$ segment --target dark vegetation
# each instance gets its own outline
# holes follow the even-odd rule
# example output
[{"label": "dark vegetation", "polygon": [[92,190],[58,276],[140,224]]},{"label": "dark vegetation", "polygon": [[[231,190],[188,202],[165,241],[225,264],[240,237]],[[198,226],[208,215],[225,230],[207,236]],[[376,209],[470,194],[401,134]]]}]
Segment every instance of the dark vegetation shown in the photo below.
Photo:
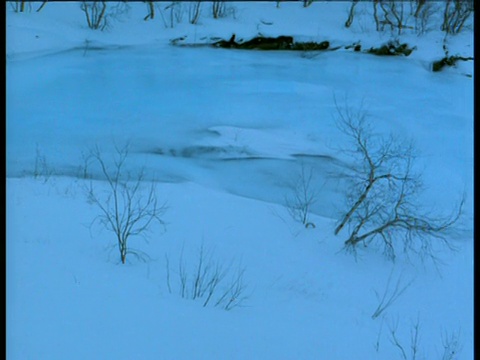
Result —
[{"label": "dark vegetation", "polygon": [[464,61],[473,60],[473,57],[450,56],[447,56],[438,61],[434,61],[432,67],[432,71],[437,72],[441,71],[445,66],[455,66],[458,60]]},{"label": "dark vegetation", "polygon": [[377,48],[373,47],[366,51],[368,53],[380,56],[397,56],[401,55],[408,56],[416,49],[415,47],[411,48],[405,43],[401,44],[397,41],[391,41]]},{"label": "dark vegetation", "polygon": [[229,41],[221,40],[211,44],[216,47],[227,48],[243,49],[247,49],[254,50],[252,49],[263,50],[294,50],[294,40],[292,36],[265,37],[261,36],[255,37],[247,41],[241,42],[243,41],[237,42],[235,40],[235,34],[233,34]]},{"label": "dark vegetation", "polygon": [[[344,46],[331,47],[329,41],[316,42],[312,41],[306,42],[298,42],[291,36],[266,37],[258,36],[246,41],[239,40],[237,43],[235,34],[228,40],[220,40],[213,43],[212,46],[222,48],[237,49],[260,50],[282,50],[305,51],[315,51],[328,50],[332,51],[340,49],[352,49],[356,52],[360,52],[362,48],[360,43],[356,43]],[[377,48],[372,47],[364,52],[381,56],[401,56],[399,55],[409,56],[416,48],[411,48],[408,44],[395,41],[391,41]]]}]

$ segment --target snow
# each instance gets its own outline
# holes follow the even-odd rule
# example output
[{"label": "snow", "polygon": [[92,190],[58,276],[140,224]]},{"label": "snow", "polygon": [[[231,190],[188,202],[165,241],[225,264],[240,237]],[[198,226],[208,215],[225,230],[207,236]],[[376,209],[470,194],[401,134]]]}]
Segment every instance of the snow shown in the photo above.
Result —
[{"label": "snow", "polygon": [[[352,29],[344,28],[349,2],[318,1],[305,8],[296,2],[240,2],[227,4],[231,12],[226,18],[213,19],[205,2],[198,25],[188,24],[188,3],[182,3],[184,20],[169,28],[169,3],[157,3],[155,20],[143,21],[148,9],[144,3],[127,3],[129,8],[104,31],[89,30],[78,2],[54,2],[35,12],[41,3],[31,3],[32,12],[15,13],[7,3],[7,110],[6,255],[7,267],[7,359],[401,359],[400,351],[391,341],[391,327],[398,323],[397,336],[409,355],[412,325],[420,321],[419,358],[442,358],[445,337],[456,335],[462,344],[455,359],[473,359],[473,65],[471,60],[436,74],[430,71],[431,62],[444,56],[442,31],[432,30],[425,34],[377,32],[368,14],[370,3],[360,3]],[[335,126],[335,100],[356,106],[363,102],[376,131],[413,140],[419,151],[418,164],[426,190],[421,200],[439,213],[448,213],[464,193],[467,199],[461,230],[452,239],[459,251],[440,253],[441,267],[400,256],[394,264],[373,248],[360,249],[357,257],[341,251],[345,234],[333,235],[342,205],[342,186],[333,176],[347,166],[347,158],[338,150],[345,139]],[[92,182],[98,190],[108,189],[96,167],[87,168],[92,180],[81,177],[89,150],[98,145],[107,162],[124,143],[131,144],[127,165],[132,172],[145,167],[147,183],[155,179],[160,200],[168,204],[163,226],[154,226],[145,239],[131,238],[131,246],[149,254],[146,263],[131,256],[125,264],[120,264],[113,234],[92,222],[100,210],[87,201],[86,189]],[[178,267],[182,258],[190,274],[194,272],[202,245],[211,251],[213,259],[227,267],[245,269],[246,301],[229,311],[181,297]],[[171,46],[170,40],[183,37],[183,45],[204,43],[213,37],[229,38],[234,33],[244,40],[260,33],[266,36],[291,35],[298,41],[330,41],[333,46],[361,42],[365,49],[396,38],[418,48],[408,57],[380,57],[343,50],[315,53],[254,51]],[[306,228],[291,218],[284,203],[302,166],[311,168],[319,194],[310,217],[316,228]],[[464,32],[447,38],[450,54],[473,56],[473,31],[468,26]],[[390,288],[413,281],[403,294],[376,319],[371,319],[391,276]],[[170,268],[170,292],[167,282],[167,258]]]}]

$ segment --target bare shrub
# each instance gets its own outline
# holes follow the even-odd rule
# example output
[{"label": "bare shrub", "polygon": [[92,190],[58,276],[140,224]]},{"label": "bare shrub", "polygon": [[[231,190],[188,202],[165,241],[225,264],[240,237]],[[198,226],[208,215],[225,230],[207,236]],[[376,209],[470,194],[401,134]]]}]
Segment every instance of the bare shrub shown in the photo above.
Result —
[{"label": "bare shrub", "polygon": [[193,24],[197,24],[201,14],[202,1],[197,1],[189,3],[189,7],[188,11],[189,15],[189,23]]},{"label": "bare shrub", "polygon": [[248,298],[245,293],[247,286],[244,282],[244,274],[246,270],[243,268],[238,268],[232,275],[228,285],[225,287],[221,293],[221,296],[216,300],[215,306],[220,307],[227,311],[228,311],[236,307],[243,306],[244,301]]},{"label": "bare shrub", "polygon": [[[396,29],[399,36],[401,34],[405,28],[412,29],[411,25],[407,25],[406,11],[405,6],[405,2],[396,0],[374,0],[373,2],[374,14],[373,12],[377,31],[382,31],[388,26],[392,32]],[[381,14],[379,17],[379,11],[378,6],[380,6]]]},{"label": "bare shrub", "polygon": [[[376,31],[382,32],[387,30],[398,35],[403,34],[407,29],[414,31],[417,35],[422,35],[438,26],[435,19],[443,17],[441,29],[448,34],[457,34],[463,30],[472,16],[474,9],[474,4],[473,0],[449,0],[439,1],[417,0],[404,1],[402,0],[372,0],[373,18],[375,25]],[[351,0],[345,27],[350,28],[356,15],[356,8],[360,0]]]},{"label": "bare shrub", "polygon": [[460,358],[459,356],[461,351],[460,335],[459,332],[445,332],[442,336],[441,340],[443,348],[440,355],[434,356],[427,356],[421,343],[422,337],[422,329],[419,315],[416,319],[417,320],[411,321],[409,339],[407,337],[408,335],[403,330],[403,337],[399,331],[399,318],[387,320],[390,344],[395,347],[400,358],[406,360],[416,360],[429,358],[435,358],[443,360],[456,360]]},{"label": "bare shrub", "polygon": [[311,168],[307,169],[303,163],[301,166],[300,172],[290,186],[291,193],[285,197],[285,204],[288,212],[293,219],[301,223],[306,227],[315,227],[314,223],[310,222],[309,216],[311,211],[311,207],[316,203],[318,199],[319,191],[315,188],[315,184],[313,184],[313,169]]},{"label": "bare shrub", "polygon": [[433,29],[431,20],[434,15],[439,11],[438,3],[434,2],[428,2],[424,0],[418,0],[418,5],[415,12],[414,16],[415,22],[415,30],[417,34],[422,35]]},{"label": "bare shrub", "polygon": [[155,16],[155,9],[154,2],[152,1],[144,1],[145,4],[146,2],[148,12],[144,19],[146,21],[150,19],[152,19],[153,20]]},{"label": "bare shrub", "polygon": [[144,252],[130,247],[129,240],[133,237],[140,236],[144,237],[154,223],[163,225],[162,215],[166,212],[166,203],[161,204],[157,199],[155,181],[146,188],[143,169],[137,175],[132,175],[124,169],[129,152],[128,146],[121,148],[116,148],[116,156],[113,162],[113,169],[110,169],[98,147],[92,150],[90,157],[100,169],[100,173],[107,185],[107,190],[101,191],[91,181],[87,191],[88,201],[93,204],[100,210],[100,214],[93,220],[92,224],[97,221],[105,228],[115,234],[121,262],[125,264],[127,259],[127,255],[131,254],[144,262],[148,257]]},{"label": "bare shrub", "polygon": [[438,260],[435,254],[438,245],[451,250],[456,249],[447,236],[461,217],[464,198],[449,216],[434,215],[424,210],[425,206],[418,200],[422,192],[421,174],[414,171],[416,151],[412,142],[400,141],[392,136],[386,137],[374,134],[371,124],[367,120],[367,114],[362,109],[356,110],[349,106],[341,109],[335,101],[338,115],[337,124],[340,131],[347,136],[352,146],[340,150],[350,159],[352,165],[344,176],[347,181],[346,200],[346,210],[334,232],[336,236],[348,224],[349,234],[345,244],[346,249],[355,252],[357,244],[368,244],[379,241],[384,247],[384,252],[391,260],[395,259],[397,248],[401,246],[406,254],[415,253],[423,258],[427,257],[433,260]]},{"label": "bare shrub", "polygon": [[47,161],[47,159],[37,142],[36,147],[36,153],[34,165],[33,175],[35,179],[40,180],[46,183],[54,173],[54,169],[52,167]]},{"label": "bare shrub", "polygon": [[[211,305],[228,311],[236,307],[242,306],[247,297],[246,293],[247,287],[244,281],[245,268],[239,265],[236,269],[231,265],[227,266],[222,262],[214,258],[213,251],[207,249],[202,245],[198,253],[196,265],[190,266],[185,262],[184,257],[183,248],[179,259],[177,275],[178,277],[178,290],[179,294],[182,298],[201,301],[203,307]],[[166,254],[166,279],[169,292],[172,293],[170,260]]]},{"label": "bare shrub", "polygon": [[[157,2],[156,7],[161,18],[165,28],[169,28],[169,26],[168,22],[165,17],[163,13],[164,10],[167,10],[167,8],[162,8]],[[173,23],[172,26],[173,28]]]},{"label": "bare shrub", "polygon": [[31,10],[31,3],[28,1],[22,0],[18,0],[20,1],[10,1],[8,2],[13,11],[17,13],[22,12],[30,12]]},{"label": "bare shrub", "polygon": [[87,24],[90,29],[102,31],[110,27],[112,21],[120,18],[121,16],[129,11],[129,4],[125,1],[114,4],[106,1],[82,1],[80,5],[80,9],[84,12],[86,18]]},{"label": "bare shrub", "polygon": [[418,17],[424,6],[426,5],[427,1],[425,0],[415,0],[411,1],[411,15],[412,13],[414,17]]},{"label": "bare shrub", "polygon": [[212,12],[213,18],[217,19],[226,16],[226,6],[225,1],[212,1]]},{"label": "bare shrub", "polygon": [[90,29],[98,29],[102,30],[107,26],[106,17],[107,1],[93,1],[91,2],[83,1],[80,6],[82,11],[84,11],[86,18],[87,24]]},{"label": "bare shrub", "polygon": [[184,9],[181,1],[174,1],[169,4],[169,5],[165,7],[165,10],[169,10],[169,24],[170,28],[174,28],[176,24],[178,24],[182,22],[184,13]]},{"label": "bare shrub", "polygon": [[86,153],[82,151],[81,153],[81,157],[82,165],[81,164],[78,168],[77,176],[83,179],[87,179],[91,178],[91,174],[89,173],[89,169],[90,165],[94,163],[94,159],[91,152]]},{"label": "bare shrub", "polygon": [[410,352],[406,347],[400,340],[397,335],[398,323],[398,319],[396,322],[389,325],[390,336],[390,340],[393,345],[397,348],[400,354],[402,359],[407,360],[409,359],[414,360],[418,359],[420,355],[420,321],[418,317],[417,320],[412,324],[410,334],[410,346],[409,344]]},{"label": "bare shrub", "polygon": [[471,16],[474,10],[474,4],[473,0],[445,0],[445,4],[442,27],[440,28],[448,34],[456,34],[460,33],[463,29],[466,22]]},{"label": "bare shrub", "polygon": [[[16,1],[8,1],[10,6],[13,10],[15,12],[31,12],[32,8],[32,2],[30,1],[23,0],[20,0]],[[49,1],[43,1],[39,7],[36,11],[36,12],[40,12],[46,4]]]},{"label": "bare shrub", "polygon": [[462,347],[460,339],[460,332],[454,331],[450,333],[446,331],[442,336],[442,341],[443,351],[442,355],[441,360],[457,360]]},{"label": "bare shrub", "polygon": [[348,17],[345,23],[345,27],[348,28],[352,25],[354,19],[355,13],[355,8],[357,5],[359,1],[360,0],[352,0],[349,11],[348,16]]},{"label": "bare shrub", "polygon": [[413,283],[413,279],[406,283],[403,282],[401,274],[398,278],[393,288],[391,288],[392,277],[393,275],[393,269],[390,274],[385,288],[381,296],[376,290],[375,292],[378,302],[379,302],[377,307],[372,315],[372,319],[376,319],[398,299],[407,289]]},{"label": "bare shrub", "polygon": [[227,5],[229,1],[212,1],[212,14],[214,19],[223,18],[231,15],[234,19],[235,17],[235,9],[232,5]]}]

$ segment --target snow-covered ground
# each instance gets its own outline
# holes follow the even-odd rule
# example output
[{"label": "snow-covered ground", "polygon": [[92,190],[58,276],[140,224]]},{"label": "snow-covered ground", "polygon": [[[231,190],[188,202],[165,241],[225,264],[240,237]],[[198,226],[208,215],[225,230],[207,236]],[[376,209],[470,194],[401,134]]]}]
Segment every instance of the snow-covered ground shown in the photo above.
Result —
[{"label": "snow-covered ground", "polygon": [[[473,66],[471,60],[434,74],[430,63],[443,57],[444,34],[431,18],[432,30],[421,36],[409,31],[399,36],[375,31],[370,2],[360,3],[351,29],[344,28],[350,2],[316,2],[304,9],[302,2],[227,2],[228,17],[213,19],[209,3],[203,3],[199,24],[188,24],[189,2],[176,5],[183,20],[171,27],[169,2],[156,3],[155,20],[143,21],[148,11],[145,3],[128,3],[128,10],[116,17],[105,31],[89,30],[79,2],[49,3],[39,12],[34,12],[42,3],[31,3],[31,12],[15,13],[7,3],[7,190],[7,359],[403,359],[400,347],[394,344],[393,332],[409,360],[415,324],[419,324],[417,359],[442,359],[447,342],[459,352],[447,359],[473,359]],[[346,168],[346,157],[338,150],[344,138],[335,125],[336,99],[357,107],[362,101],[377,132],[414,140],[419,153],[418,166],[423,169],[425,207],[447,214],[465,192],[466,200],[461,231],[452,239],[459,251],[439,254],[443,264],[438,268],[417,259],[409,262],[400,255],[394,264],[373,248],[361,249],[356,259],[341,250],[346,234],[333,235],[345,193],[334,175]],[[163,226],[152,227],[147,240],[132,237],[130,245],[147,253],[151,259],[143,263],[131,255],[125,265],[119,263],[114,234],[92,224],[100,209],[87,200],[86,189],[92,182],[97,190],[107,189],[100,173],[85,159],[90,150],[97,145],[107,162],[124,143],[129,143],[128,170],[145,169],[146,181],[156,180],[158,198],[168,204]],[[334,46],[361,42],[365,49],[396,38],[417,48],[409,57],[381,57],[344,50],[325,52],[253,51],[170,45],[172,39],[184,38],[183,44],[202,44],[214,37],[229,38],[234,32],[239,40],[257,36],[291,35],[298,41],[329,41]],[[236,270],[243,270],[244,302],[230,311],[181,296],[180,263],[192,278],[202,247],[208,250],[212,261],[229,270],[225,282],[236,280]],[[310,217],[316,228],[306,228],[291,218],[284,203],[302,167],[312,169],[318,196]],[[450,55],[473,56],[473,31],[468,26],[462,33],[446,38]],[[371,318],[385,291],[389,294],[412,281],[404,293],[376,319]]]}]

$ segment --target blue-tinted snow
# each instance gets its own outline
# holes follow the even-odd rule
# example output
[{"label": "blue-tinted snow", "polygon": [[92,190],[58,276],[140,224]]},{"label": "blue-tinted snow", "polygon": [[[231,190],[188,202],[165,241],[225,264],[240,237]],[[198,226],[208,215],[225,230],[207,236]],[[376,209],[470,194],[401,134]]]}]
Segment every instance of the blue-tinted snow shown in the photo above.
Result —
[{"label": "blue-tinted snow", "polygon": [[[137,3],[105,33],[87,30],[78,3],[48,3],[40,13],[13,14],[7,4],[7,358],[15,359],[391,359],[400,355],[390,341],[389,328],[398,322],[398,336],[408,350],[412,323],[420,319],[421,355],[430,358],[442,357],[444,334],[458,334],[462,345],[458,359],[473,359],[473,256],[472,252],[473,160],[473,82],[471,61],[441,73],[430,72],[431,61],[442,56],[443,34],[434,30],[424,36],[405,34],[402,39],[418,46],[409,58],[384,58],[344,51],[319,53],[255,52],[169,46],[169,39],[187,35],[185,43],[201,42],[213,36],[247,38],[261,33],[271,36],[290,34],[305,41],[326,39],[339,46],[361,40],[366,49],[389,39],[391,34],[375,32],[366,15],[358,17],[350,30],[342,28],[350,4],[319,2],[304,10],[300,3],[235,3],[236,18],[211,19],[206,8],[199,26],[184,24],[166,30],[158,12],[155,21],[144,22],[145,4]],[[348,160],[338,149],[345,139],[335,127],[335,97],[341,105],[346,98],[354,106],[363,102],[376,131],[414,140],[419,152],[418,162],[426,189],[422,202],[440,213],[447,213],[465,191],[466,211],[461,230],[454,239],[460,251],[442,254],[441,277],[430,263],[389,262],[372,248],[360,249],[357,260],[341,251],[345,235],[333,236],[334,225],[342,206],[342,185],[335,176],[349,167]],[[146,264],[134,261],[119,266],[112,233],[90,224],[99,211],[86,201],[83,168],[89,149],[98,144],[107,160],[125,141],[132,145],[128,165],[133,171],[146,166],[148,179],[157,179],[159,197],[167,202],[166,227],[155,227],[148,235],[149,242],[132,238],[132,244],[152,256]],[[182,252],[190,268],[195,267],[201,245],[209,247],[219,261],[244,265],[249,295],[244,307],[227,312],[179,297],[176,267]],[[291,219],[283,204],[302,166],[313,169],[314,183],[320,190],[311,218],[317,227],[307,230]],[[391,270],[393,280],[414,281],[402,297],[377,320],[370,319],[378,303],[375,291],[384,292]],[[447,40],[452,53],[470,57],[474,39],[470,30]],[[166,286],[166,254],[171,262],[173,293]],[[96,168],[88,168],[96,187],[102,188]],[[359,15],[369,11],[369,3],[360,3]],[[47,173],[37,179],[30,178],[36,170]]]}]

